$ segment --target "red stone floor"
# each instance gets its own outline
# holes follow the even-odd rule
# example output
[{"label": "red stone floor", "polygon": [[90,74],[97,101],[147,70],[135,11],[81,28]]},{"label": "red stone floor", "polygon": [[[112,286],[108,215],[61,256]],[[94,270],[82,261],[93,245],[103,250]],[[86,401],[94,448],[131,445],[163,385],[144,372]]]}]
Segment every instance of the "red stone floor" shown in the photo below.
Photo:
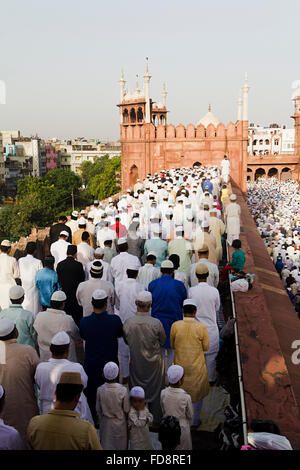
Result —
[{"label": "red stone floor", "polygon": [[244,197],[238,187],[233,187],[233,192],[237,194],[242,211],[241,220],[241,234],[242,248],[246,254],[246,260],[245,271],[256,275],[252,290],[246,293],[239,292],[234,294],[242,368],[248,426],[253,418],[273,419],[279,425],[281,432],[289,438],[294,449],[300,449],[300,421],[299,417],[300,395],[300,365],[292,364],[292,355],[294,351],[291,346],[294,340],[300,340],[300,321],[265,248],[264,243],[257,231],[256,226],[247,207]]}]

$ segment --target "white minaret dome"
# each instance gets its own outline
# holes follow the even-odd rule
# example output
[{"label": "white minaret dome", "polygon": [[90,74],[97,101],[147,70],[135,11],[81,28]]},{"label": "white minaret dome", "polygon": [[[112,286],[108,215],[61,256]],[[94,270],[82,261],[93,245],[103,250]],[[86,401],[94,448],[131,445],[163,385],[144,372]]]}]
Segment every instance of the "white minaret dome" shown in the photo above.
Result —
[{"label": "white minaret dome", "polygon": [[218,118],[211,112],[211,105],[209,105],[209,109],[207,113],[198,121],[197,126],[201,124],[205,127],[206,127],[210,124],[212,124],[216,127],[220,122]]}]

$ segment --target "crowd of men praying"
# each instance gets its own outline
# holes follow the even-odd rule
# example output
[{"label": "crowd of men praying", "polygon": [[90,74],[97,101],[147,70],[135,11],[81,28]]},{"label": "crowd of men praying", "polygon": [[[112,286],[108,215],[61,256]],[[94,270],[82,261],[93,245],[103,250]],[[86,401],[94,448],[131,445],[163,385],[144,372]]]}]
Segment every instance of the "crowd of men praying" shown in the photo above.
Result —
[{"label": "crowd of men praying", "polygon": [[[222,174],[216,166],[174,169],[149,175],[120,197],[100,203],[96,200],[89,210],[73,211],[70,219],[63,215],[50,228],[50,253],[42,261],[36,258],[36,243],[28,240],[25,256],[18,259],[10,255],[11,243],[5,239],[0,244],[0,449],[67,450],[151,450],[153,446],[152,433],[157,432],[161,448],[167,450],[192,450],[191,433],[199,428],[203,401],[216,381],[216,359],[220,346],[218,320],[222,307],[218,290],[220,265],[226,263],[226,242],[240,252],[240,207],[227,185],[229,177],[229,162],[226,157],[222,164]],[[245,257],[237,253],[227,268],[235,272],[243,269]],[[255,187],[252,196],[255,203]]]},{"label": "crowd of men praying", "polygon": [[290,180],[281,181],[276,178],[260,178],[259,180],[248,184],[248,193],[247,202],[251,213],[257,225],[259,232],[265,243],[268,252],[282,280],[283,285],[287,292],[291,301],[295,307],[297,313],[300,319],[300,195],[298,187],[298,182]]}]

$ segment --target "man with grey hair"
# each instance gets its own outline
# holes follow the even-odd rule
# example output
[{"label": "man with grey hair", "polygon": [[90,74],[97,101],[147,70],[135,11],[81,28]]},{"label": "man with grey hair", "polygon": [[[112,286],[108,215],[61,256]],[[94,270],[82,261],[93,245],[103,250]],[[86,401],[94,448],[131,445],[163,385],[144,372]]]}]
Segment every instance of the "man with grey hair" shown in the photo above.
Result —
[{"label": "man with grey hair", "polygon": [[130,357],[129,384],[130,388],[137,385],[142,386],[145,392],[145,398],[149,405],[149,410],[153,414],[155,425],[160,422],[162,415],[160,404],[160,393],[164,385],[164,362],[161,353],[161,348],[164,344],[166,340],[165,332],[162,323],[158,319],[151,317],[152,294],[146,291],[142,291],[138,293],[135,303],[137,307],[137,311],[135,315],[125,321],[123,326],[124,340],[128,345],[130,350]]}]

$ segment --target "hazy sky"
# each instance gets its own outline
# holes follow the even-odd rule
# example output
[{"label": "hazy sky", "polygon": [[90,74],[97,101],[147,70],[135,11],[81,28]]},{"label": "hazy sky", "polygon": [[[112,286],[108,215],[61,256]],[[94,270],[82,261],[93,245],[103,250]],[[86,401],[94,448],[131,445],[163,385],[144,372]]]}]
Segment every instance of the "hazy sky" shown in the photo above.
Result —
[{"label": "hazy sky", "polygon": [[0,129],[19,129],[25,136],[36,132],[42,137],[73,137],[80,136],[115,139],[119,138],[119,118],[118,109],[120,71],[122,67],[130,89],[135,88],[135,74],[144,75],[145,57],[149,56],[150,86],[152,100],[161,100],[160,94],[163,81],[167,84],[168,123],[195,123],[207,112],[208,104],[212,103],[212,110],[220,120],[226,123],[237,119],[237,100],[246,70],[249,76],[249,121],[264,125],[276,122],[292,126],[293,122],[289,117],[292,112],[291,82],[300,78],[299,26],[300,0],[217,0],[213,1],[193,0],[109,0],[2,0],[0,30],[0,78],[6,82],[7,92],[6,105],[0,105]]}]

